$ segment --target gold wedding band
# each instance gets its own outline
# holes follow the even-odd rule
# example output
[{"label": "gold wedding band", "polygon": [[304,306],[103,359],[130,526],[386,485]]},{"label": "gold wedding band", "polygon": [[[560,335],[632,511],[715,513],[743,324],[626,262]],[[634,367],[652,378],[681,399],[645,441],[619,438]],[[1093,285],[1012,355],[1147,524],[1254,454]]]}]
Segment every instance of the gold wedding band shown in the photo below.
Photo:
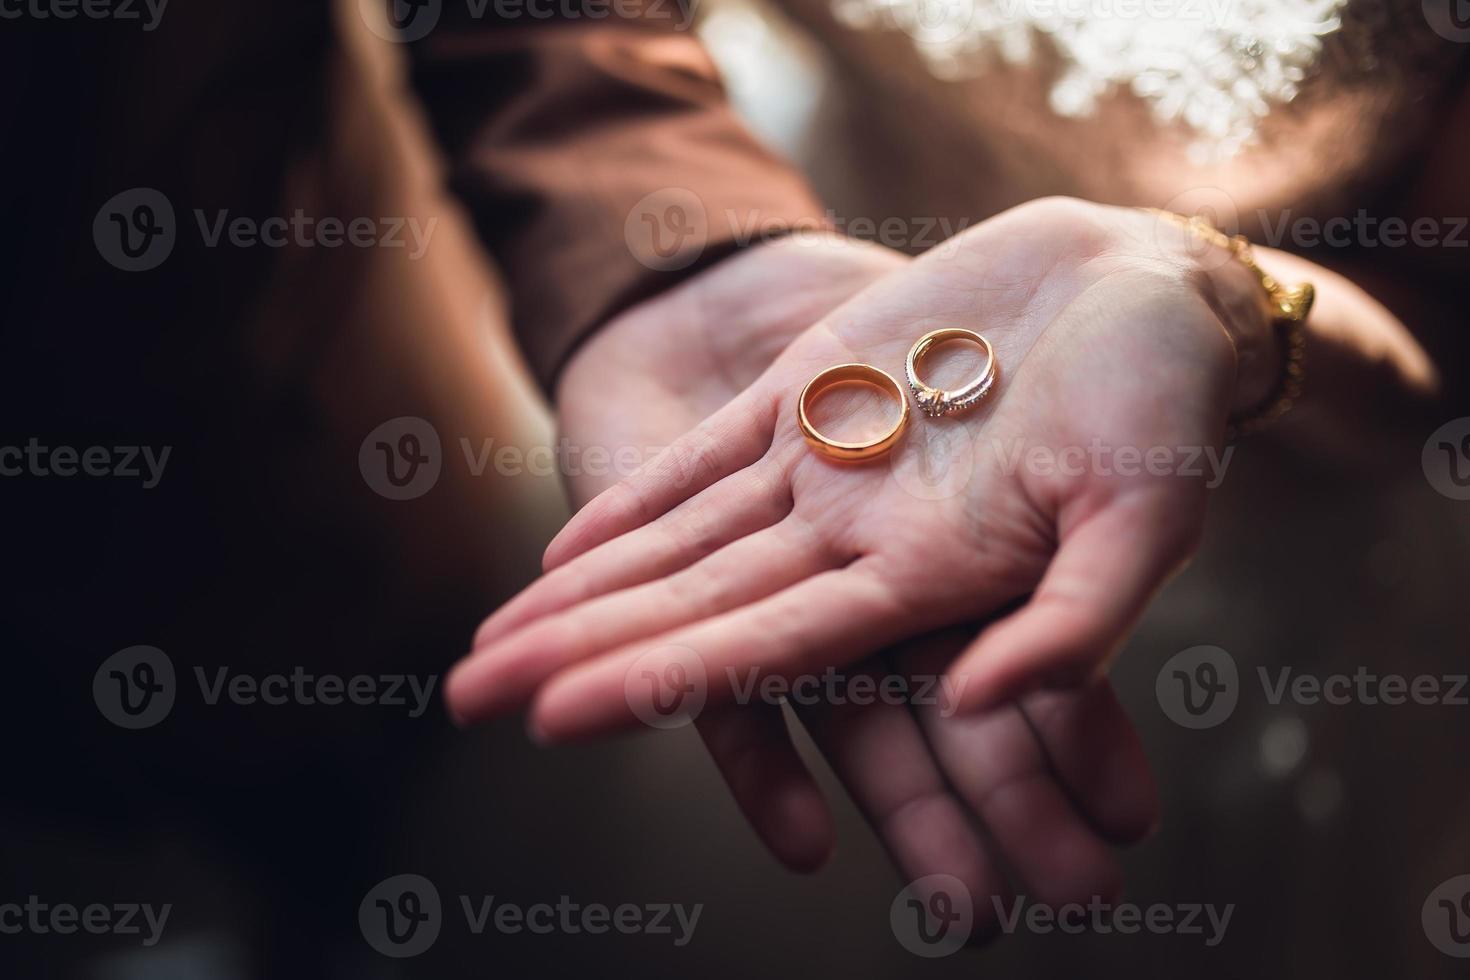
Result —
[{"label": "gold wedding band", "polygon": [[[847,363],[824,369],[803,387],[798,400],[798,423],[803,436],[816,451],[830,458],[845,461],[858,461],[882,456],[898,442],[908,421],[908,404],[902,388],[892,376],[871,365],[860,363]],[[808,410],[819,394],[841,384],[867,384],[893,394],[900,407],[900,416],[890,430],[875,439],[861,442],[845,442],[831,439],[819,432],[809,419]]]},{"label": "gold wedding band", "polygon": [[[997,371],[995,354],[990,342],[977,332],[962,328],[944,328],[927,333],[916,342],[910,350],[906,362],[906,380],[921,410],[928,416],[936,417],[961,411],[975,405],[987,395],[995,380]],[[979,345],[985,351],[986,363],[980,375],[960,388],[948,390],[934,388],[920,380],[917,373],[918,362],[936,345],[951,340],[966,340]]]}]

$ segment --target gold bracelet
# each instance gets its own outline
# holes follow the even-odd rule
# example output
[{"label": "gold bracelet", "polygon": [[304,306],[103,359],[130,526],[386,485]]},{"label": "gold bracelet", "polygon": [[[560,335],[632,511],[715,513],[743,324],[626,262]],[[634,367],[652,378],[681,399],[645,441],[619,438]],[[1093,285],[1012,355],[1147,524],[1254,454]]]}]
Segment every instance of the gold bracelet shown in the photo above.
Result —
[{"label": "gold bracelet", "polygon": [[1264,429],[1286,414],[1301,396],[1304,375],[1305,321],[1315,298],[1314,286],[1305,282],[1289,288],[1260,267],[1253,258],[1250,242],[1242,235],[1229,236],[1213,227],[1208,220],[1200,216],[1189,217],[1155,208],[1144,208],[1146,212],[1174,223],[1207,243],[1226,249],[1258,278],[1267,295],[1273,311],[1272,326],[1281,335],[1285,362],[1282,377],[1263,406],[1229,422],[1227,437],[1232,441]]}]

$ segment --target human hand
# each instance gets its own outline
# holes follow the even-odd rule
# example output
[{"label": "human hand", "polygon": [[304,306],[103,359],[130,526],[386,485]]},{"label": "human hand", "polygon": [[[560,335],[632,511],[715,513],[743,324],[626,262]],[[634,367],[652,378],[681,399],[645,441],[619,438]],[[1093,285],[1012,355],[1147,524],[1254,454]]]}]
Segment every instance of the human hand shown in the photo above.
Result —
[{"label": "human hand", "polygon": [[[1199,263],[1185,232],[1139,212],[1049,199],[1009,211],[876,283],[802,333],[751,385],[644,468],[584,507],[547,550],[547,575],[489,621],[447,688],[452,708],[467,719],[514,707],[537,692],[532,725],[549,740],[591,735],[630,723],[636,717],[624,684],[631,668],[658,671],[691,652],[703,670],[709,702],[728,700],[740,671],[750,669],[789,678],[856,661],[906,637],[997,616],[950,669],[962,710],[992,707],[1037,687],[1078,684],[1095,678],[1154,592],[1189,555],[1202,528],[1206,475],[1182,470],[1220,447],[1228,414],[1266,399],[1280,367],[1258,283],[1236,262]],[[795,395],[808,378],[835,362],[866,361],[897,374],[914,339],[937,326],[967,326],[984,332],[995,346],[1002,378],[990,399],[964,415],[916,421],[891,460],[857,466],[838,465],[811,452],[794,424]],[[1119,455],[1120,465],[1077,465],[1095,444]],[[1136,461],[1158,448],[1176,468],[1154,473]],[[951,477],[937,488],[918,478],[924,465]],[[1124,451],[1134,460],[1134,472],[1121,472]],[[1035,449],[1056,466],[1033,465]]]},{"label": "human hand", "polygon": [[[803,709],[800,716],[908,880],[943,872],[960,878],[977,898],[1009,890],[1002,867],[1013,868],[1030,894],[1043,899],[1111,894],[1120,875],[1107,843],[1134,841],[1153,825],[1158,808],[1142,746],[1106,684],[1086,692],[1039,696],[976,718],[954,718],[933,703],[910,710],[890,704]],[[777,241],[730,259],[607,326],[585,344],[564,373],[556,396],[562,436],[581,447],[655,446],[672,442],[744,390],[805,329],[880,277],[906,269],[909,260],[887,250],[835,238],[829,241]],[[755,830],[784,864],[803,870],[821,864],[832,848],[832,820],[822,795],[794,748],[779,706],[766,702],[711,708],[695,720],[712,756]],[[543,621],[581,595],[582,582],[562,575],[562,591],[530,590],[491,617],[477,638],[477,648],[517,633],[533,656],[541,641],[519,627]],[[935,673],[960,642],[954,635],[929,637],[857,668],[872,675]],[[614,481],[612,477],[582,471],[568,475],[573,503],[580,506]],[[627,587],[658,572],[658,563],[629,566]],[[991,905],[977,906],[977,932],[984,932]],[[494,682],[509,696],[519,689],[504,674]],[[694,531],[699,515],[692,514],[674,533]]]}]

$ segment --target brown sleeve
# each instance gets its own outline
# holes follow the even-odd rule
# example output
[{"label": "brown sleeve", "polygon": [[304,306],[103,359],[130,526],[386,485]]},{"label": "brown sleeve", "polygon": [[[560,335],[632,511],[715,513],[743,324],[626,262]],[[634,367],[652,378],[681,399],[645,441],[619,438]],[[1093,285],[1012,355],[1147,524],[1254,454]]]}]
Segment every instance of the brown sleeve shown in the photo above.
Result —
[{"label": "brown sleeve", "polygon": [[[452,165],[452,186],[470,207],[481,236],[499,260],[508,282],[517,334],[537,377],[549,387],[577,342],[609,317],[738,248],[790,228],[820,225],[822,210],[799,175],[760,146],[728,105],[713,63],[687,27],[687,15],[675,0],[648,0],[639,16],[629,16],[632,0],[491,0],[477,18],[466,0],[449,0],[436,27],[414,45],[414,80]],[[576,18],[538,19],[525,11],[575,10]]]}]

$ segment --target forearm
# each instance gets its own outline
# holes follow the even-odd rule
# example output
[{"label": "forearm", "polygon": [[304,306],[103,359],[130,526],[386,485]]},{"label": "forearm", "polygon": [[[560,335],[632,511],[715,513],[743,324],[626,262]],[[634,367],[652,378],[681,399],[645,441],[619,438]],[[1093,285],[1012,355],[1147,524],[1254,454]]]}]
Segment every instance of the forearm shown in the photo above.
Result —
[{"label": "forearm", "polygon": [[1318,296],[1306,323],[1305,384],[1299,405],[1283,422],[1281,435],[1295,444],[1311,444],[1348,455],[1366,455],[1406,428],[1421,425],[1432,409],[1441,384],[1439,370],[1408,324],[1372,295],[1367,288],[1347,276],[1290,253],[1263,249],[1257,250],[1263,266],[1290,281],[1311,281]]},{"label": "forearm", "polygon": [[742,243],[742,236],[774,227],[811,227],[822,221],[821,208],[798,173],[764,149],[744,128],[727,100],[712,61],[688,28],[677,4],[628,4],[624,13],[597,20],[508,20],[447,13],[436,29],[413,47],[414,81],[447,158],[451,185],[468,206],[482,239],[500,263],[511,297],[513,325],[528,361],[541,383],[551,385],[573,349],[595,326],[716,263]]},{"label": "forearm", "polygon": [[1333,450],[1370,448],[1382,438],[1418,418],[1438,388],[1438,374],[1430,358],[1404,323],[1354,280],[1301,257],[1273,249],[1251,247],[1240,255],[1220,235],[1186,226],[1167,215],[1153,233],[1166,254],[1187,255],[1187,265],[1234,347],[1236,374],[1230,405],[1233,419],[1251,417],[1278,402],[1286,391],[1286,330],[1272,306],[1262,273],[1288,288],[1307,282],[1316,296],[1302,327],[1305,343],[1301,365],[1305,381],[1279,431],[1289,438]]}]

